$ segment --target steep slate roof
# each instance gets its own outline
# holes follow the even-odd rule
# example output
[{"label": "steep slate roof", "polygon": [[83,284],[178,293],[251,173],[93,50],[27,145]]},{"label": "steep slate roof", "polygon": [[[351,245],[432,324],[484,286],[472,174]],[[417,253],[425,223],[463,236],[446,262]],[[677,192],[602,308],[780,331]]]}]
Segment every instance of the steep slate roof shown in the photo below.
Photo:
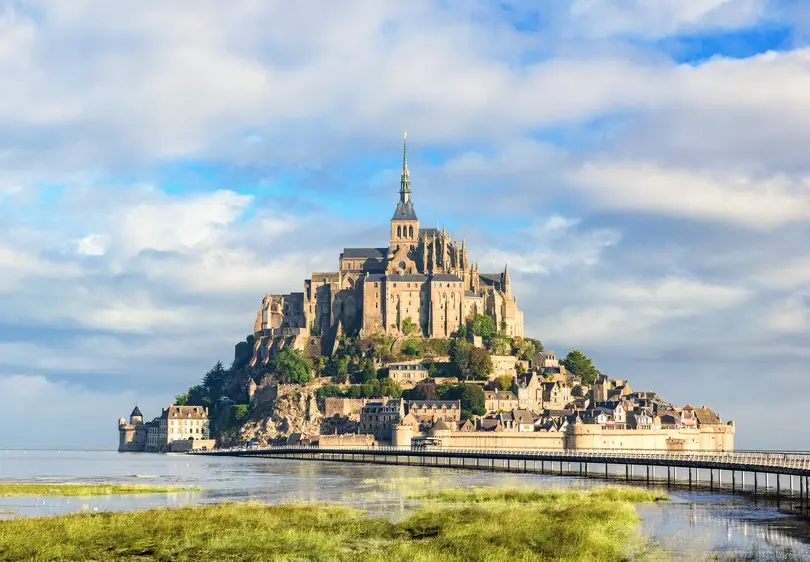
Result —
[{"label": "steep slate roof", "polygon": [[422,274],[390,274],[385,278],[389,281],[398,282],[409,281],[424,282],[427,280],[427,276]]},{"label": "steep slate roof", "polygon": [[437,237],[440,233],[439,228],[419,228],[419,237],[422,238],[426,237],[433,236]]},{"label": "steep slate roof", "polygon": [[413,204],[410,200],[406,202],[400,200],[397,204],[392,220],[418,220],[415,212]]},{"label": "steep slate roof", "polygon": [[410,406],[427,407],[432,407],[434,406],[439,409],[443,406],[453,409],[460,407],[460,401],[456,400],[438,401],[440,400],[432,401],[426,401],[412,400],[408,402]]},{"label": "steep slate roof", "polygon": [[436,274],[431,277],[432,281],[458,282],[463,282],[458,276],[451,274]]},{"label": "steep slate roof", "polygon": [[342,255],[345,258],[362,258],[385,259],[388,252],[388,248],[344,248]]},{"label": "steep slate roof", "polygon": [[480,279],[485,285],[500,285],[501,281],[501,273],[479,273]]},{"label": "steep slate roof", "polygon": [[134,416],[138,416],[143,417],[143,416],[137,404],[130,415],[130,417]]}]

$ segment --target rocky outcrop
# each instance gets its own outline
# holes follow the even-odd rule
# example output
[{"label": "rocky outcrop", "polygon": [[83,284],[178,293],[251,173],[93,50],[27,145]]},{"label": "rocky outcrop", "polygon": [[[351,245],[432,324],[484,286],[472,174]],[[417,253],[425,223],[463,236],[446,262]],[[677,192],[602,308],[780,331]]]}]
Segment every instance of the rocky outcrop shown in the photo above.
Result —
[{"label": "rocky outcrop", "polygon": [[261,446],[284,439],[296,432],[304,436],[319,436],[323,414],[317,403],[316,389],[311,387],[302,387],[295,385],[274,385],[255,395],[262,398],[254,402],[252,411],[246,422],[240,427],[221,436],[218,445],[222,447],[237,445],[256,439]]}]

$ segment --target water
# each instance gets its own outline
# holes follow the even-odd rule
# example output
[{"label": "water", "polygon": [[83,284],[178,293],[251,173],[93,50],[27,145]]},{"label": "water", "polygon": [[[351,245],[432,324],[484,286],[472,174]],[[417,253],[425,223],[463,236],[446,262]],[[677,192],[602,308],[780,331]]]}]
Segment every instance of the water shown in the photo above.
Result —
[{"label": "water", "polygon": [[[442,468],[351,464],[295,460],[77,451],[0,451],[0,480],[66,483],[132,483],[204,487],[202,491],[159,494],[89,497],[20,497],[0,498],[0,518],[56,515],[81,511],[111,511],[167,507],[228,501],[258,501],[268,503],[306,502],[338,503],[355,506],[374,515],[400,519],[416,505],[406,494],[434,485],[453,488],[480,487],[585,488],[604,484],[600,480],[563,476],[495,473]],[[703,559],[709,552],[727,555],[757,553],[761,560],[810,560],[810,522],[783,512],[773,505],[730,494],[674,490],[669,493],[672,501],[638,506],[643,534],[676,554],[679,560]]]}]

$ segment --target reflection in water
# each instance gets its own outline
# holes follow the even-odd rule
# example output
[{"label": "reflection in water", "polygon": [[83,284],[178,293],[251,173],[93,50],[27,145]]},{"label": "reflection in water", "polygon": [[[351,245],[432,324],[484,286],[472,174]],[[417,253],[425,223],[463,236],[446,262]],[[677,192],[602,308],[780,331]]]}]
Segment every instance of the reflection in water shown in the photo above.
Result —
[{"label": "reflection in water", "polygon": [[[585,488],[604,485],[602,481],[575,477],[496,473],[413,466],[391,466],[274,459],[210,457],[106,452],[0,451],[0,480],[104,483],[111,482],[203,486],[200,492],[79,498],[57,497],[28,497],[0,498],[0,518],[53,515],[83,511],[128,510],[230,501],[258,501],[268,503],[308,502],[337,503],[358,507],[374,515],[398,519],[404,517],[416,505],[407,494],[433,487],[464,488],[486,486],[530,488]],[[670,492],[671,502],[638,505],[644,535],[678,554],[679,559],[698,558],[710,551],[725,554],[757,552],[765,558],[783,559],[785,551],[795,553],[794,559],[810,561],[810,527],[806,521],[780,512],[774,505],[728,494],[714,494],[679,490]]]}]

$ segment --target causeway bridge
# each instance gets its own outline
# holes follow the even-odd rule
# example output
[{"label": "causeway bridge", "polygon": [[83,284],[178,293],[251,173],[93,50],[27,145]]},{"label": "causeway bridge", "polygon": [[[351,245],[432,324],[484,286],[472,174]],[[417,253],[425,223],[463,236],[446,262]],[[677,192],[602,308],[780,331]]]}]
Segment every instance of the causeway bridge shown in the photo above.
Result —
[{"label": "causeway bridge", "polygon": [[229,456],[403,465],[567,475],[639,482],[651,485],[681,486],[772,497],[778,502],[788,498],[799,503],[803,511],[810,507],[810,452],[790,451],[677,451],[610,449],[539,450],[465,449],[434,447],[348,447],[279,446],[262,448],[237,448],[207,451],[190,450],[189,454],[212,456]]}]

